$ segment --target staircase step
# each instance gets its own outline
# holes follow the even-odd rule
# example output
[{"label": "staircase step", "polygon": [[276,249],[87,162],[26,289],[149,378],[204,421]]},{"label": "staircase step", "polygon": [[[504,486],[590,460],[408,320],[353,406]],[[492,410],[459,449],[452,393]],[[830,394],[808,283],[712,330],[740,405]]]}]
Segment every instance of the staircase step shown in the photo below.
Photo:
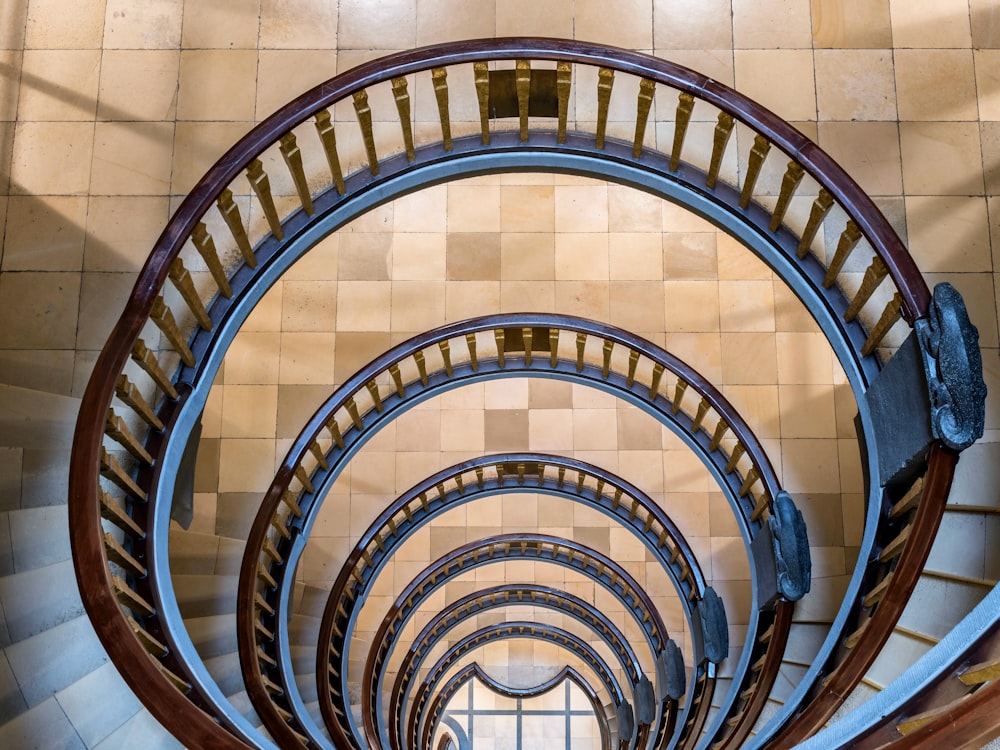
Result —
[{"label": "staircase step", "polygon": [[[143,708],[112,663],[108,662],[56,694],[56,698],[77,732],[88,747],[92,747],[106,738]],[[100,696],[100,710],[95,710],[95,696]]]},{"label": "staircase step", "polygon": [[185,625],[193,643],[201,656],[205,659],[237,651],[236,614],[232,613],[196,618],[185,619]]},{"label": "staircase step", "polygon": [[0,578],[0,600],[6,620],[9,642],[18,642],[82,615],[84,611],[71,561],[67,560],[55,564],[29,570]]},{"label": "staircase step", "polygon": [[170,735],[148,711],[144,709],[136,714],[100,743],[92,750],[133,750],[138,747],[147,750],[183,750],[183,745]]},{"label": "staircase step", "polygon": [[86,750],[86,746],[75,730],[71,722],[53,696],[41,703],[13,718],[0,726],[0,747],[9,748],[59,748],[63,750]]},{"label": "staircase step", "polygon": [[238,576],[192,575],[174,575],[172,578],[180,610],[183,617],[190,618],[235,613]]}]

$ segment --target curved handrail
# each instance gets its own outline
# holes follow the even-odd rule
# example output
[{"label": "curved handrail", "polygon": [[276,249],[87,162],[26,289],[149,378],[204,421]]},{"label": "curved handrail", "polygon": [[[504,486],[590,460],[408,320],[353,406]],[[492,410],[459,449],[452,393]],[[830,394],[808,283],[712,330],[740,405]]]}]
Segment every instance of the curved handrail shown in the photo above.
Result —
[{"label": "curved handrail", "polygon": [[637,656],[617,626],[592,604],[580,598],[554,588],[536,585],[503,584],[474,592],[454,602],[429,620],[414,640],[399,667],[390,692],[389,721],[389,737],[392,750],[400,750],[400,735],[403,730],[403,716],[409,688],[436,642],[467,619],[496,608],[528,605],[551,609],[565,613],[590,628],[608,647],[615,655],[632,685],[637,684],[642,672]]}]

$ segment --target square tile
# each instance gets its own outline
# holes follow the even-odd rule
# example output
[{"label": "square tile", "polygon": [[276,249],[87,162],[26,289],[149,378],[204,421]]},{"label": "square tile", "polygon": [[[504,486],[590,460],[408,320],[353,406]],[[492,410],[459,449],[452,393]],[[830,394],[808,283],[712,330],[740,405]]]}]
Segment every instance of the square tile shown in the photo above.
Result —
[{"label": "square tile", "polygon": [[717,281],[664,281],[664,289],[666,324],[666,330],[672,332],[702,332],[719,330],[719,289]]},{"label": "square tile", "polygon": [[510,451],[527,450],[529,433],[528,416],[527,410],[509,410],[487,409],[484,414],[485,450],[490,451]]},{"label": "square tile", "polygon": [[774,335],[763,332],[741,332],[737,333],[723,333],[721,337],[722,353],[722,371],[723,381],[727,384],[773,384],[777,378],[777,357]]},{"label": "square tile", "polygon": [[225,49],[238,48],[252,49],[257,47],[261,22],[261,18],[251,7],[239,0],[219,0],[211,3],[186,3],[184,8],[182,33],[180,43],[183,48],[221,48]]},{"label": "square tile", "polygon": [[896,94],[892,51],[887,49],[832,49],[815,51],[816,83],[819,117],[823,120],[894,120],[896,116]]},{"label": "square tile", "polygon": [[88,271],[119,271],[138,272],[146,260],[156,240],[166,224],[169,214],[167,199],[163,197],[91,196],[87,204],[86,231],[83,262],[84,269]]},{"label": "square tile", "polygon": [[718,279],[717,234],[704,232],[690,233],[669,232],[663,234],[662,239],[664,279]]},{"label": "square tile", "polygon": [[172,157],[171,150],[174,139],[174,125],[170,122],[129,123],[109,122],[98,122],[95,128],[94,158],[90,192],[100,195],[163,195],[169,191],[171,177]]},{"label": "square tile", "polygon": [[256,50],[185,50],[181,52],[177,112],[178,120],[246,121],[254,119],[254,99],[245,93],[255,88],[258,57]]},{"label": "square tile", "polygon": [[[978,128],[976,123],[929,122],[902,122],[900,126],[900,135],[904,190],[909,195],[981,195],[983,191],[983,171]],[[940,165],[948,165],[947,171],[943,173]]]},{"label": "square tile", "polygon": [[[733,45],[732,16],[731,3],[726,0],[653,0],[653,22],[654,44],[658,49],[731,49]],[[667,59],[673,59],[669,54]]]},{"label": "square tile", "polygon": [[599,39],[605,44],[633,49],[653,49],[653,29],[649,21],[649,0],[626,0],[615,5],[616,22],[610,25],[606,16],[607,6],[600,0],[577,0],[574,9],[574,31],[576,38],[587,40]]},{"label": "square tile", "polygon": [[497,232],[449,232],[446,236],[446,250],[447,280],[452,281],[484,281],[498,278],[500,274],[501,252],[501,235]]},{"label": "square tile", "polygon": [[812,39],[809,7],[802,3],[791,2],[787,0],[732,0],[733,26],[733,44],[738,49],[793,48],[811,48]]},{"label": "square tile", "polygon": [[574,2],[570,0],[554,0],[542,6],[530,0],[507,0],[496,4],[496,27],[495,32],[497,36],[520,35],[535,35],[565,38],[574,38]]},{"label": "square tile", "polygon": [[391,310],[391,282],[361,281],[349,281],[339,283],[337,301],[337,319],[339,328],[348,331],[381,331],[388,330]]},{"label": "square tile", "polygon": [[61,0],[30,0],[28,5],[24,44],[27,49],[96,49],[101,47],[105,20],[105,0],[76,4],[68,6]]},{"label": "square tile", "polygon": [[392,288],[391,330],[420,333],[442,325],[445,319],[445,283],[441,281],[434,282],[418,281],[393,281]]},{"label": "square tile", "polygon": [[455,4],[447,0],[417,0],[416,19],[416,45],[421,46],[435,43],[493,36],[495,27],[496,0],[487,0],[474,4]]},{"label": "square tile", "polygon": [[621,281],[661,281],[664,277],[663,264],[664,260],[662,247],[663,237],[659,232],[645,232],[643,233],[613,233],[609,235],[609,271],[611,279]]},{"label": "square tile", "polygon": [[1000,121],[1000,69],[1000,50],[991,50],[974,50],[974,56],[975,72],[978,97],[979,115],[981,120]]},{"label": "square tile", "polygon": [[80,275],[72,273],[43,273],[24,272],[0,275],[0,318],[7,323],[0,330],[0,348],[11,349],[73,348],[76,335],[76,323],[80,297]]},{"label": "square tile", "polygon": [[555,238],[555,276],[557,280],[599,280],[608,278],[609,270],[609,252],[608,235],[603,233],[582,233],[558,232]]},{"label": "square tile", "polygon": [[500,228],[501,205],[499,185],[484,185],[461,182],[447,186],[447,219],[449,232],[498,232]]},{"label": "square tile", "polygon": [[323,332],[294,332],[289,331],[281,333],[281,353],[279,363],[279,384],[332,384],[335,380],[335,365],[337,361],[335,344],[338,334]]},{"label": "square tile", "polygon": [[935,47],[971,47],[971,38],[968,3],[958,0],[890,0],[890,7],[894,45],[899,48],[918,47],[924,48]]},{"label": "square tile", "polygon": [[771,331],[775,330],[773,291],[772,283],[768,281],[720,281],[718,286],[720,302],[720,325],[722,331]]},{"label": "square tile", "polygon": [[104,28],[103,47],[110,49],[175,49],[180,45],[182,19],[184,8],[184,0],[158,0],[154,3],[144,4],[137,6],[129,0],[106,0],[106,19]]},{"label": "square tile", "polygon": [[976,83],[972,50],[920,50],[898,49],[894,54],[896,85],[900,120],[944,121],[949,120],[974,120],[978,118],[978,109],[976,105]]},{"label": "square tile", "polygon": [[893,40],[889,6],[889,0],[811,0],[812,12],[812,25],[814,44],[815,48],[887,48],[892,46]]},{"label": "square tile", "polygon": [[17,125],[14,136],[13,157],[11,168],[11,192],[39,195],[81,195],[87,192],[90,180],[92,154],[94,146],[94,125],[82,122],[24,122]]},{"label": "square tile", "polygon": [[835,438],[837,433],[832,385],[807,384],[809,385],[778,385],[778,392],[781,414],[782,438]]},{"label": "square tile", "polygon": [[[788,120],[816,120],[816,86],[812,49],[738,49],[735,53],[735,73],[736,89]],[[774,81],[780,81],[781,85],[774,85]]]},{"label": "square tile", "polygon": [[609,322],[613,325],[635,332],[660,332],[663,326],[664,289],[662,281],[613,281],[610,285],[610,313]]},{"label": "square tile", "polygon": [[299,95],[333,77],[336,69],[336,51],[323,49],[315,50],[260,50],[257,72],[257,90],[256,113],[258,121],[265,118]]},{"label": "square tile", "polygon": [[416,14],[416,0],[392,0],[374,5],[363,0],[339,0],[339,26],[337,30],[337,45],[343,49],[409,49],[415,45]]},{"label": "square tile", "polygon": [[[554,194],[555,188],[551,185],[501,185],[500,190],[500,228],[504,233],[513,232],[553,232],[555,223],[555,201]],[[451,225],[449,206],[449,227]]]},{"label": "square tile", "polygon": [[553,233],[523,233],[501,232],[500,237],[500,278],[504,280],[555,280],[555,242]]},{"label": "square tile", "polygon": [[330,281],[285,280],[283,284],[282,311],[282,331],[305,331],[326,332],[335,331],[337,327],[337,282]]},{"label": "square tile", "polygon": [[869,195],[899,195],[902,191],[902,171],[898,125],[894,122],[853,122],[822,122],[818,124],[819,143]]},{"label": "square tile", "polygon": [[909,233],[909,249],[923,271],[951,272],[991,272],[993,267],[989,249],[989,223],[986,200],[981,197],[941,196],[912,196],[906,198],[906,210]]},{"label": "square tile", "polygon": [[555,227],[557,232],[562,233],[607,232],[609,226],[607,185],[566,185],[557,187],[555,191]]},{"label": "square tile", "polygon": [[93,120],[96,105],[101,56],[100,50],[28,50],[24,52],[21,74],[21,90],[17,105],[18,119],[35,121],[52,120]]},{"label": "square tile", "polygon": [[83,262],[87,199],[83,197],[50,197],[16,196],[9,199],[2,263],[3,271],[19,270],[72,271],[81,269]]}]

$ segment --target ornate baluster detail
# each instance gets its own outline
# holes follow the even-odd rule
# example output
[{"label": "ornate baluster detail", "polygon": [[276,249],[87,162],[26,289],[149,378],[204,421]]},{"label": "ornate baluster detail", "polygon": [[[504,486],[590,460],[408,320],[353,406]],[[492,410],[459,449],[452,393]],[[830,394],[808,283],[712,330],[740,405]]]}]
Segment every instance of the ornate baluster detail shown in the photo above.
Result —
[{"label": "ornate baluster detail", "polygon": [[641,153],[650,109],[652,104],[655,87],[655,82],[644,78],[640,80],[640,87],[637,100],[637,115],[632,156],[638,159]]},{"label": "ornate baluster detail", "polygon": [[191,236],[192,242],[205,263],[219,289],[221,294],[227,298],[231,298],[232,290],[225,273],[212,237],[207,231],[206,225],[202,222],[198,222],[192,232]]},{"label": "ornate baluster detail", "polygon": [[268,176],[262,167],[261,159],[254,159],[248,166],[246,174],[249,182],[260,203],[272,234],[279,240],[283,239],[283,232],[272,195]]},{"label": "ornate baluster detail", "polygon": [[742,443],[736,443],[725,468],[726,473],[731,473],[736,467],[740,459],[745,452],[745,449]]},{"label": "ornate baluster detail", "polygon": [[793,195],[804,175],[804,169],[795,160],[790,161],[783,177],[778,199],[772,214],[769,227],[772,232],[777,231],[781,224],[786,213]]},{"label": "ornate baluster detail", "polygon": [[471,361],[471,367],[473,371],[478,371],[478,366],[477,345],[476,338],[474,333],[468,333],[465,337]]},{"label": "ornate baluster detail", "polygon": [[550,360],[550,367],[554,368],[557,366],[558,356],[558,349],[559,329],[552,327],[549,332]]},{"label": "ornate baluster detail", "polygon": [[599,75],[597,96],[598,102],[598,116],[596,130],[596,147],[603,150],[610,101],[614,78],[614,72],[611,68],[599,68]]},{"label": "ornate baluster detail", "polygon": [[709,447],[709,451],[715,451],[719,446],[726,433],[729,429],[729,426],[724,419],[720,419],[713,434]]},{"label": "ornate baluster detail", "polygon": [[[602,378],[606,379],[609,378],[611,358],[614,346],[614,342],[610,339],[606,339],[602,347],[603,353]],[[630,363],[632,353],[630,350]],[[631,387],[631,383],[629,382],[628,386]],[[632,374],[630,371],[630,379]]]},{"label": "ornate baluster detail", "polygon": [[749,469],[746,475],[738,493],[739,497],[747,495],[750,489],[759,478],[759,470],[754,466]]},{"label": "ornate baluster detail", "polygon": [[808,220],[801,237],[797,250],[797,256],[801,259],[805,257],[809,250],[821,224],[833,205],[833,197],[826,189],[821,188],[812,206]]},{"label": "ornate baluster detail", "polygon": [[388,368],[396,389],[396,392],[400,399],[405,399],[405,389],[402,380],[400,370],[398,364],[392,364]]},{"label": "ornate baluster detail", "polygon": [[488,66],[486,62],[474,62],[474,71],[475,83],[479,108],[481,127],[481,136],[483,145],[490,145],[489,118],[489,102],[490,86]]},{"label": "ornate baluster detail", "polygon": [[279,140],[279,150],[288,169],[305,212],[310,216],[315,212],[303,165],[301,151],[297,145],[296,138],[293,132],[289,132]]},{"label": "ornate baluster detail", "polygon": [[746,175],[739,199],[740,208],[746,208],[749,204],[757,180],[763,164],[772,145],[764,135],[757,135],[748,158],[748,165]]},{"label": "ornate baluster detail", "polygon": [[373,379],[366,384],[366,387],[369,392],[377,412],[381,413],[384,409],[379,393],[378,384]]},{"label": "ornate baluster detail", "polygon": [[201,328],[205,330],[212,330],[212,323],[194,285],[189,273],[183,263],[182,258],[176,257],[168,269],[168,276],[194,315]]},{"label": "ornate baluster detail", "polygon": [[863,306],[868,300],[889,272],[881,256],[875,255],[865,273],[860,286],[844,315],[845,322],[850,322],[854,320]]},{"label": "ornate baluster detail", "polygon": [[363,423],[360,417],[357,405],[353,397],[347,400],[345,404],[352,421],[354,425],[359,431],[363,430]]},{"label": "ornate baluster detail", "polygon": [[494,330],[495,339],[497,348],[498,362],[499,367],[502,368],[505,366],[505,331],[499,328]]},{"label": "ornate baluster detail", "polygon": [[450,343],[448,340],[439,342],[439,350],[440,350],[446,374],[449,378],[452,377],[453,371],[450,353]]},{"label": "ornate baluster detail", "polygon": [[300,464],[294,469],[294,474],[304,489],[308,493],[314,493],[314,487],[304,467]]},{"label": "ornate baluster detail", "polygon": [[524,358],[526,367],[530,367],[532,355],[532,330],[530,327],[522,328],[522,337],[524,345]]},{"label": "ornate baluster detail", "polygon": [[714,134],[713,150],[710,162],[706,184],[709,189],[715,189],[723,157],[734,127],[735,122],[732,116],[724,112],[720,112]]},{"label": "ornate baluster detail", "polygon": [[147,465],[152,465],[153,461],[151,456],[129,429],[125,422],[115,414],[114,409],[109,409],[106,422],[105,433],[121,445],[132,455]]},{"label": "ornate baluster detail", "polygon": [[824,288],[829,288],[836,280],[844,264],[861,238],[862,234],[852,219],[848,221],[845,228],[840,237],[837,248],[822,283]]},{"label": "ornate baluster detail", "polygon": [[414,353],[413,357],[418,369],[418,372],[421,383],[425,388],[428,384],[428,377],[426,369],[425,357],[422,351],[418,351]]},{"label": "ornate baluster detail", "polygon": [[577,372],[581,372],[583,370],[584,360],[584,355],[587,337],[587,333],[579,332],[576,337],[576,347],[577,351],[576,364],[576,368]]},{"label": "ornate baluster detail", "polygon": [[898,291],[886,305],[879,320],[871,330],[867,339],[861,350],[862,356],[868,356],[873,353],[892,326],[901,318],[902,308],[902,297]]},{"label": "ornate baluster detail", "polygon": [[353,94],[354,107],[363,138],[371,175],[379,175],[379,165],[375,145],[371,110],[368,100],[367,93],[364,89]]},{"label": "ornate baluster detail", "polygon": [[255,268],[258,263],[250,244],[238,207],[234,201],[232,191],[224,188],[217,201],[217,208],[227,225],[246,264],[251,268]]},{"label": "ornate baluster detail", "polygon": [[407,160],[412,162],[415,156],[412,127],[410,109],[410,98],[408,92],[408,85],[405,77],[398,77],[391,80],[391,84],[396,104],[401,126]]},{"label": "ornate baluster detail", "polygon": [[515,84],[518,103],[519,123],[519,140],[525,143],[528,139],[528,125],[530,90],[531,73],[529,60],[519,59],[516,63]]},{"label": "ornate baluster detail", "polygon": [[118,375],[115,385],[116,396],[127,405],[150,426],[157,431],[163,430],[163,424],[153,409],[145,400],[136,386],[131,382],[125,373]]},{"label": "ornate baluster detail", "polygon": [[335,131],[329,111],[324,109],[318,112],[315,117],[315,126],[321,141],[336,189],[341,196],[347,191],[337,149]]},{"label": "ornate baluster detail", "polygon": [[559,62],[557,65],[557,79],[556,83],[558,108],[557,142],[561,144],[566,142],[567,123],[569,98],[571,87],[571,64],[567,62]]},{"label": "ornate baluster detail", "polygon": [[699,429],[700,429],[711,404],[704,397],[700,400],[696,415],[693,421],[690,429],[692,433],[697,433]]},{"label": "ornate baluster detail", "polygon": [[447,81],[447,70],[442,67],[432,68],[432,80],[440,119],[444,148],[447,152],[452,150],[452,139],[450,122],[448,88]]},{"label": "ornate baluster detail", "polygon": [[332,417],[326,425],[326,429],[330,432],[332,439],[339,449],[344,450],[345,444],[340,429],[335,417]]},{"label": "ornate baluster detail", "polygon": [[654,363],[652,374],[652,379],[648,396],[650,400],[655,399],[657,394],[664,369],[664,365],[658,363]]},{"label": "ornate baluster detail", "polygon": [[670,163],[669,167],[670,171],[676,171],[680,162],[680,156],[694,105],[694,97],[689,93],[681,92],[679,96],[679,102],[676,110],[673,140]]},{"label": "ornate baluster detail", "polygon": [[178,353],[185,365],[192,368],[195,364],[195,358],[180,332],[172,313],[163,300],[162,296],[158,296],[154,302],[151,312],[150,317],[167,338]]},{"label": "ornate baluster detail", "polygon": [[99,462],[101,475],[113,483],[134,499],[145,502],[146,494],[124,469],[114,455],[108,453],[105,448],[101,445]]},{"label": "ornate baluster detail", "polygon": [[159,365],[155,355],[146,345],[143,339],[138,338],[133,346],[131,357],[149,376],[156,384],[170,399],[174,400],[178,399],[178,394],[169,378]]},{"label": "ornate baluster detail", "polygon": [[688,386],[687,382],[679,378],[676,383],[674,394],[671,404],[671,410],[673,414],[677,414],[680,409],[684,394]]}]

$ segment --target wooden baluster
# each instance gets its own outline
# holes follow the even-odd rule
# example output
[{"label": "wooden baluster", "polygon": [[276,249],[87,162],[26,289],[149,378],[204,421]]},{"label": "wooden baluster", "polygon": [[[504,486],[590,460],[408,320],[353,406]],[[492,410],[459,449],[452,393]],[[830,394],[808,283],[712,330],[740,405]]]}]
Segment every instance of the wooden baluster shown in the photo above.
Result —
[{"label": "wooden baluster", "polygon": [[733,448],[732,452],[725,468],[726,473],[731,473],[736,467],[745,450],[744,446],[740,443],[736,443]]},{"label": "wooden baluster", "polygon": [[833,258],[830,263],[822,283],[824,288],[829,288],[836,280],[844,264],[861,238],[862,234],[853,220],[848,220],[845,228],[841,235]]},{"label": "wooden baluster", "polygon": [[398,364],[392,364],[388,368],[396,389],[396,392],[400,399],[405,399],[405,390]]},{"label": "wooden baluster", "polygon": [[655,82],[644,78],[640,80],[640,87],[637,102],[637,115],[632,156],[638,160],[641,153],[650,110],[653,99],[655,88]]},{"label": "wooden baluster", "polygon": [[490,85],[488,65],[486,62],[474,62],[474,72],[475,84],[479,108],[481,127],[481,136],[483,145],[490,145],[489,118],[489,105]]},{"label": "wooden baluster", "polygon": [[363,424],[359,414],[357,405],[353,397],[347,400],[345,405],[354,425],[359,431],[363,430]]},{"label": "wooden baluster", "polygon": [[452,151],[452,139],[450,122],[448,88],[447,81],[447,70],[442,67],[432,68],[432,80],[435,93],[441,126],[443,144],[445,151]]},{"label": "wooden baluster", "polygon": [[[274,544],[269,537],[265,537],[262,546],[263,552],[275,562],[279,564],[283,563],[283,558],[277,550]],[[273,614],[273,609],[270,613]]]},{"label": "wooden baluster", "polygon": [[558,354],[559,329],[552,327],[549,332],[550,360],[550,367],[554,368],[557,366]]},{"label": "wooden baluster", "polygon": [[367,93],[364,89],[353,94],[353,101],[357,119],[361,130],[371,174],[379,175],[379,165],[375,145],[371,110],[368,100]]},{"label": "wooden baluster", "polygon": [[690,429],[692,433],[697,433],[701,427],[705,417],[710,407],[709,401],[703,397],[699,403],[696,414]]},{"label": "wooden baluster", "polygon": [[871,330],[867,339],[861,350],[862,356],[868,356],[872,354],[895,323],[901,318],[902,310],[902,296],[897,291],[886,305],[879,320]]},{"label": "wooden baluster", "polygon": [[129,587],[125,580],[116,575],[112,575],[111,577],[115,595],[119,602],[129,609],[144,617],[151,617],[155,612],[153,606],[145,599]]},{"label": "wooden baluster", "polygon": [[319,443],[314,440],[309,444],[309,449],[319,465],[323,470],[327,470],[329,466],[328,462]]},{"label": "wooden baluster", "polygon": [[557,91],[558,111],[557,142],[561,144],[566,142],[567,122],[569,97],[571,89],[571,64],[567,62],[559,62],[557,65],[557,78],[556,87]]},{"label": "wooden baluster", "polygon": [[139,539],[145,538],[146,534],[142,529],[128,514],[122,505],[113,496],[102,489],[98,488],[100,500],[100,513],[101,517],[116,525],[121,530]]},{"label": "wooden baluster", "polygon": [[729,426],[724,419],[720,419],[716,427],[709,445],[709,451],[716,451],[722,440],[729,428]]},{"label": "wooden baluster", "polygon": [[522,328],[522,338],[524,345],[524,356],[525,366],[530,368],[532,355],[532,330],[530,327]]},{"label": "wooden baluster", "polygon": [[272,234],[279,240],[283,239],[283,232],[272,195],[268,176],[263,169],[261,159],[255,159],[248,165],[246,176],[254,193],[258,198]]},{"label": "wooden baluster", "polygon": [[738,493],[739,498],[745,496],[753,485],[759,478],[759,471],[755,466],[750,468],[746,475]]},{"label": "wooden baluster", "polygon": [[751,521],[758,521],[764,516],[765,512],[769,510],[770,502],[766,492],[763,492],[757,500],[755,507],[750,517]]},{"label": "wooden baluster", "polygon": [[134,575],[141,578],[146,576],[146,568],[137,560],[109,533],[105,532],[103,536],[106,554],[109,560],[114,563],[125,569]]},{"label": "wooden baluster", "polygon": [[178,399],[178,394],[169,378],[160,367],[155,355],[146,345],[143,339],[138,338],[133,346],[131,357],[150,377],[167,397],[173,400]]},{"label": "wooden baluster", "polygon": [[347,191],[337,149],[335,131],[329,111],[324,109],[318,112],[315,117],[315,127],[322,143],[333,181],[338,193],[342,195]]},{"label": "wooden baluster", "polygon": [[408,92],[408,85],[405,77],[391,78],[391,84],[401,126],[407,161],[411,162],[415,159],[415,155],[411,117],[410,98]]},{"label": "wooden baluster", "polygon": [[596,148],[603,149],[604,145],[610,100],[614,79],[614,70],[603,67],[599,69],[598,89],[597,93],[598,105],[598,115],[596,129]]},{"label": "wooden baluster", "polygon": [[112,408],[108,412],[105,429],[105,433],[125,448],[133,456],[147,465],[152,465],[153,461],[151,456],[129,429],[124,420],[117,416]]},{"label": "wooden baluster", "polygon": [[475,333],[468,333],[465,337],[469,354],[470,355],[471,367],[473,371],[478,371],[477,345]]},{"label": "wooden baluster", "polygon": [[749,204],[755,185],[760,173],[762,166],[771,147],[770,143],[764,135],[756,135],[749,157],[746,175],[739,199],[740,208],[746,208]]},{"label": "wooden baluster", "polygon": [[136,386],[131,382],[127,376],[123,373],[116,378],[115,389],[116,396],[127,405],[151,427],[158,431],[162,430],[164,425]]},{"label": "wooden baluster", "polygon": [[628,369],[626,381],[627,388],[631,388],[634,382],[634,378],[636,369],[640,354],[637,350],[630,349],[628,360]]},{"label": "wooden baluster", "polygon": [[687,382],[679,378],[676,383],[674,394],[671,404],[671,408],[672,414],[676,414],[679,412],[684,394],[688,386]]},{"label": "wooden baluster", "polygon": [[314,493],[314,487],[304,467],[300,464],[294,469],[294,474],[307,493]]},{"label": "wooden baluster", "polygon": [[863,277],[861,284],[844,315],[844,320],[849,323],[855,319],[863,306],[888,274],[888,270],[883,260],[876,254],[873,258]]},{"label": "wooden baluster", "polygon": [[332,438],[339,449],[344,450],[345,444],[340,429],[335,417],[329,420],[326,425],[327,430],[330,432]]},{"label": "wooden baluster", "polygon": [[516,93],[518,102],[519,124],[519,138],[521,142],[528,142],[528,126],[531,72],[529,60],[520,59],[516,61],[515,82]]},{"label": "wooden baluster", "polygon": [[101,475],[116,485],[134,499],[142,501],[146,500],[146,494],[123,468],[114,455],[108,453],[105,448],[101,445],[99,462]]},{"label": "wooden baluster", "polygon": [[224,189],[217,200],[217,208],[227,225],[246,264],[251,268],[256,268],[257,260],[254,254],[245,228],[243,224],[239,209],[233,198],[232,190]]},{"label": "wooden baluster", "polygon": [[192,232],[191,236],[192,242],[205,263],[219,289],[221,294],[227,298],[231,298],[232,290],[223,268],[213,239],[207,231],[206,225],[202,222],[198,222]]},{"label": "wooden baluster", "polygon": [[727,113],[720,112],[714,134],[713,149],[706,184],[709,189],[715,189],[724,154],[732,133],[735,122],[733,117]]},{"label": "wooden baluster", "polygon": [[180,257],[176,257],[168,269],[168,276],[195,317],[201,328],[207,331],[212,329],[212,323],[194,285],[189,273]]},{"label": "wooden baluster", "polygon": [[495,329],[494,332],[497,349],[499,367],[502,368],[505,366],[505,333],[503,329]]},{"label": "wooden baluster", "polygon": [[157,296],[149,316],[164,334],[181,358],[185,365],[194,368],[195,362],[194,356],[180,332],[172,313],[165,303],[162,296]]},{"label": "wooden baluster", "polygon": [[304,170],[301,152],[297,145],[296,138],[293,132],[289,132],[279,140],[279,150],[288,169],[305,212],[310,216],[315,212],[310,191]]},{"label": "wooden baluster", "polygon": [[659,363],[654,363],[653,367],[652,376],[648,397],[652,400],[656,397],[664,370],[664,365]]},{"label": "wooden baluster", "polygon": [[793,160],[788,162],[787,168],[783,177],[778,199],[772,214],[769,227],[772,232],[777,231],[781,224],[786,213],[793,195],[804,175],[804,168]]},{"label": "wooden baluster", "polygon": [[811,208],[810,214],[800,240],[797,250],[797,255],[800,259],[805,258],[812,244],[816,234],[821,224],[833,205],[833,197],[826,189],[821,188]]},{"label": "wooden baluster", "polygon": [[414,353],[413,357],[417,367],[420,381],[425,388],[428,384],[428,378],[425,359],[424,355],[422,351],[418,351]]},{"label": "wooden baluster", "polygon": [[438,344],[447,377],[452,377],[453,373],[450,351],[450,342],[446,340],[440,342]]},{"label": "wooden baluster", "polygon": [[375,407],[378,413],[382,413],[384,407],[383,406],[379,393],[379,388],[377,382],[373,380],[366,383],[366,387],[369,392]]},{"label": "wooden baluster", "polygon": [[603,353],[602,378],[606,379],[609,378],[611,358],[614,346],[614,342],[610,339],[606,339],[602,347]]},{"label": "wooden baluster", "polygon": [[678,170],[681,153],[694,105],[694,97],[688,93],[681,91],[675,117],[675,124],[669,170],[674,171]]},{"label": "wooden baluster", "polygon": [[587,334],[582,332],[577,333],[576,340],[577,357],[576,358],[576,368],[577,372],[583,371],[585,346],[586,346]]},{"label": "wooden baluster", "polygon": [[144,649],[154,657],[160,658],[165,657],[168,652],[167,647],[149,633],[131,616],[126,616],[126,620],[131,630]]}]

